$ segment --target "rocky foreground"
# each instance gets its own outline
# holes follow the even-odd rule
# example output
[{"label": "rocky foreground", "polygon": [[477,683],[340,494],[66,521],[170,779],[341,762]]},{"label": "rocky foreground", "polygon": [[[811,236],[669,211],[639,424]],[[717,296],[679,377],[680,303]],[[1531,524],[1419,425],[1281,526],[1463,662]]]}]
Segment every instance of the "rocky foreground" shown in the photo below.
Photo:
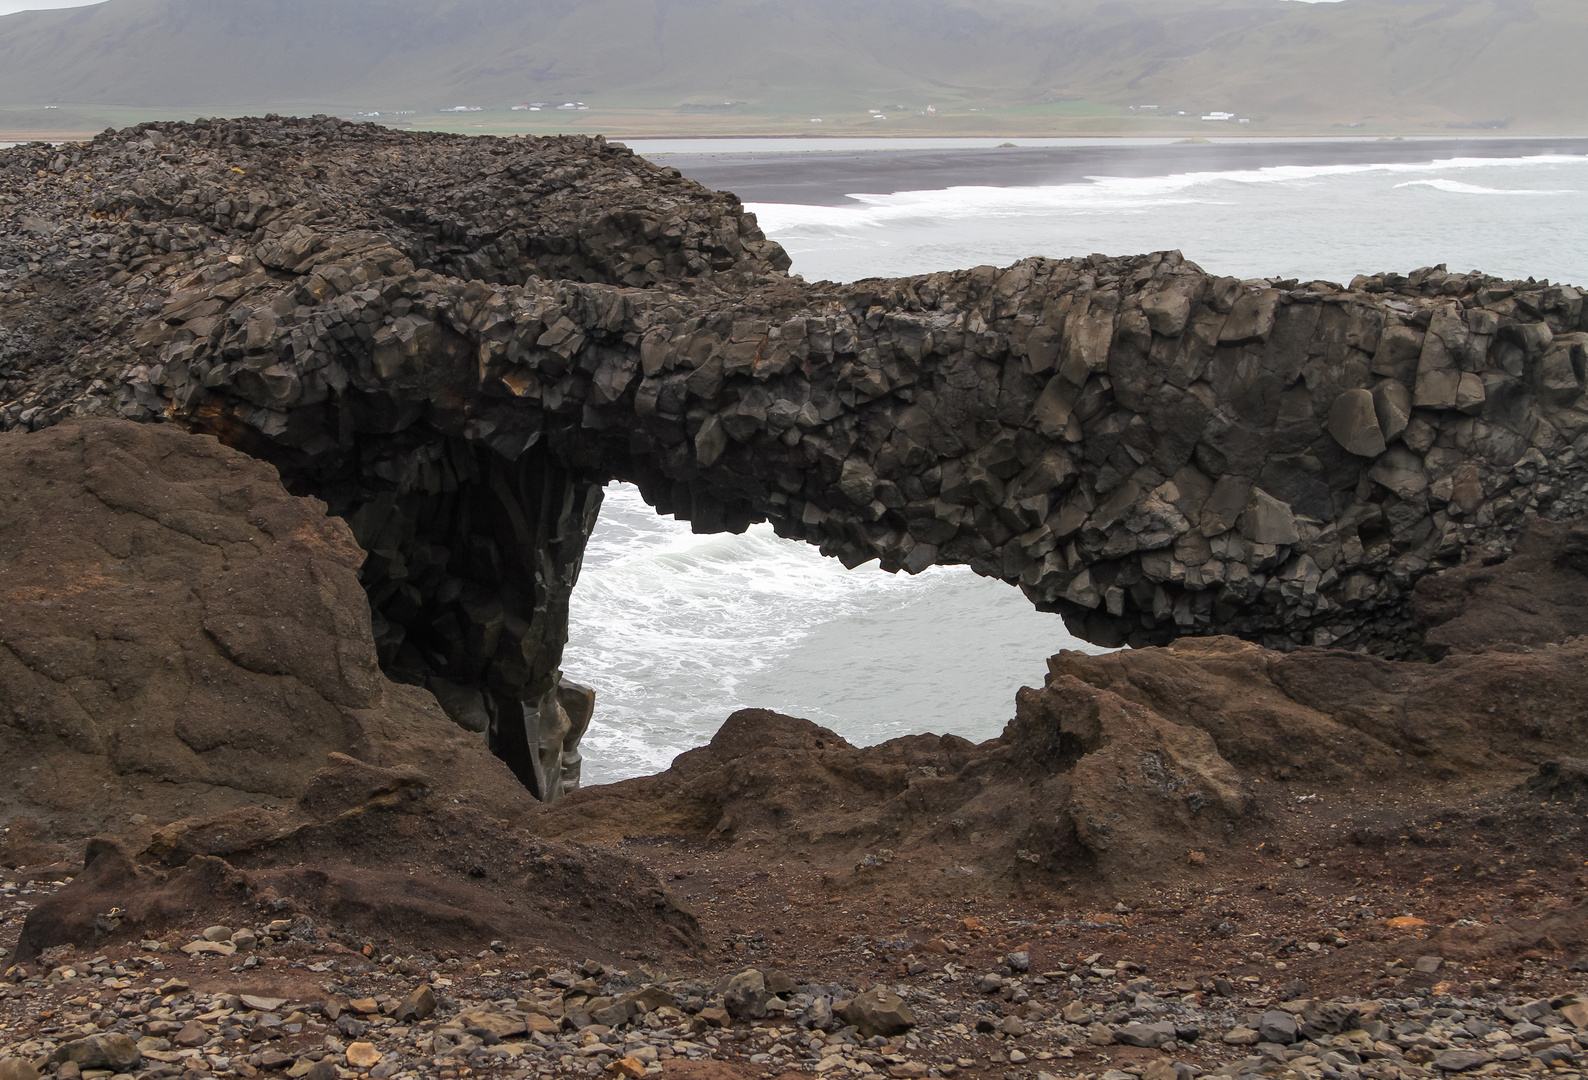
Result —
[{"label": "rocky foreground", "polygon": [[[902,1077],[1092,1077],[1167,1080],[1199,1075],[1390,1079],[1447,1075],[1579,1077],[1588,1045],[1587,956],[1569,964],[1543,955],[1444,957],[1451,944],[1421,918],[1392,914],[1416,894],[1374,883],[1351,894],[1322,874],[1288,898],[1283,874],[1253,887],[1248,880],[1142,895],[1146,904],[1195,906],[1241,920],[1240,933],[1200,929],[1208,919],[1159,907],[1101,912],[1053,910],[1045,904],[889,905],[854,897],[798,895],[771,935],[728,935],[722,956],[578,961],[539,948],[522,954],[495,940],[459,951],[392,953],[281,904],[262,905],[249,922],[197,927],[129,943],[55,948],[6,972],[11,987],[0,996],[0,1069],[9,1080],[121,1075],[352,1078],[571,1075],[755,1077],[795,1072]],[[59,883],[6,883],[14,916],[59,902]],[[1457,923],[1503,921],[1477,904]],[[1548,879],[1538,882],[1546,909],[1560,894]]]}]

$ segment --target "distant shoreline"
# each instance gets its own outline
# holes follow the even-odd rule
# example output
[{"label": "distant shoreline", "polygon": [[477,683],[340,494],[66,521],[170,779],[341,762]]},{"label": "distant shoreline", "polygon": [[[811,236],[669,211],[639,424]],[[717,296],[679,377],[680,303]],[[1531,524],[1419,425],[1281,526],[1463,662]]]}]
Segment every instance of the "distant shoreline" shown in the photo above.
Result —
[{"label": "distant shoreline", "polygon": [[1142,145],[986,148],[729,151],[677,153],[651,151],[645,156],[713,189],[732,191],[745,202],[839,206],[857,204],[850,194],[878,194],[968,186],[1015,187],[1082,183],[1090,176],[1137,177],[1297,166],[1408,164],[1452,158],[1516,158],[1549,155],[1588,156],[1588,137],[1490,137],[1373,141],[1332,139]]}]

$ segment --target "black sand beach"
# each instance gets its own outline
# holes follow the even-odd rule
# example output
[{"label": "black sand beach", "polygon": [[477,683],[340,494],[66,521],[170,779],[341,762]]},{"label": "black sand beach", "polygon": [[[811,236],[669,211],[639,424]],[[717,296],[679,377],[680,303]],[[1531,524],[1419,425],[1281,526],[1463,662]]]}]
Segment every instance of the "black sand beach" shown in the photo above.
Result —
[{"label": "black sand beach", "polygon": [[1078,183],[1091,176],[1139,177],[1297,165],[1306,166],[1427,162],[1456,157],[1503,158],[1553,154],[1588,155],[1588,137],[1486,138],[1391,141],[1330,140],[1195,144],[935,149],[801,151],[792,140],[790,151],[648,154],[651,159],[674,168],[712,189],[732,191],[746,202],[846,205],[852,192],[872,194],[966,186],[1020,187]]}]

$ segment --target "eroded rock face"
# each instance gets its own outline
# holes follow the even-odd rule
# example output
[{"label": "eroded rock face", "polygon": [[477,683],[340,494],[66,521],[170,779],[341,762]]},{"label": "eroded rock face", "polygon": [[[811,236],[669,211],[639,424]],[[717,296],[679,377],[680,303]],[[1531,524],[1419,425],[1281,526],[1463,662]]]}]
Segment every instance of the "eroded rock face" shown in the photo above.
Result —
[{"label": "eroded rock face", "polygon": [[1583,299],[1577,289],[1429,270],[1335,284],[1216,279],[1175,254],[1045,261],[843,286],[800,282],[731,196],[709,193],[599,140],[488,140],[389,131],[319,119],[146,126],[63,149],[18,148],[0,155],[0,264],[12,267],[0,300],[9,428],[43,428],[65,416],[106,414],[179,423],[274,462],[292,490],[320,495],[371,554],[362,569],[383,667],[396,678],[430,686],[459,723],[484,732],[525,783],[540,791],[535,761],[565,639],[567,601],[606,480],[633,480],[656,508],[717,532],[763,520],[854,565],[873,558],[894,572],[956,562],[1014,584],[1092,642],[1145,645],[1188,635],[1235,634],[1272,646],[1333,645],[1409,657],[1425,650],[1410,591],[1428,571],[1507,554],[1524,522],[1584,510]]},{"label": "eroded rock face", "polygon": [[[604,843],[641,832],[734,845],[769,859],[805,859],[823,870],[923,894],[1173,879],[1192,865],[1242,866],[1260,846],[1288,834],[1296,798],[1324,799],[1340,830],[1331,843],[1383,844],[1384,820],[1358,792],[1404,790],[1431,807],[1454,792],[1475,820],[1492,809],[1502,818],[1543,798],[1576,798],[1588,739],[1588,704],[1581,674],[1588,640],[1534,650],[1454,655],[1424,665],[1307,646],[1285,654],[1227,636],[1095,656],[1067,651],[1051,658],[1045,686],[1018,691],[1015,717],[999,738],[975,745],[953,736],[915,735],[860,749],[816,724],[760,710],[735,712],[708,745],[680,755],[666,772],[584,790],[534,814],[540,836]],[[1352,833],[1358,810],[1372,823]]]},{"label": "eroded rock face", "polygon": [[378,666],[357,571],[364,557],[342,520],[325,515],[322,503],[289,495],[268,465],[175,427],[90,419],[32,435],[0,434],[0,758],[9,764],[0,806],[17,833],[33,836],[34,852],[0,851],[6,862],[46,862],[68,853],[57,845],[97,834],[145,835],[175,819],[315,798],[311,782],[332,754],[353,755],[377,767],[423,762],[431,786],[504,818],[516,817],[527,800],[509,772],[443,716],[429,694],[387,681]]},{"label": "eroded rock face", "polygon": [[[30,918],[19,946],[23,958],[54,945],[102,940],[109,911],[120,935],[151,934],[196,912],[256,918],[262,902],[409,940],[556,942],[689,942],[694,920],[670,903],[654,876],[624,857],[540,843],[521,826],[538,805],[511,772],[418,687],[391,683],[380,670],[358,569],[365,558],[345,524],[316,500],[291,496],[269,465],[174,426],[99,419],[0,435],[0,797],[0,867],[83,864],[89,869]],[[559,755],[572,721],[563,720],[547,756]],[[592,925],[580,919],[592,901],[602,910]],[[578,690],[560,687],[578,717]]]}]

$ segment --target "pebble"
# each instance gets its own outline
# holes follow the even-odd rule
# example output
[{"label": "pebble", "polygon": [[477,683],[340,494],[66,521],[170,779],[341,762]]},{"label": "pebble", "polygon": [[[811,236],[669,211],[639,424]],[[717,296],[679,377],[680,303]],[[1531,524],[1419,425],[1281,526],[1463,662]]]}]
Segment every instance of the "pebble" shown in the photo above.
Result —
[{"label": "pebble", "polygon": [[[96,956],[48,971],[12,971],[18,982],[0,1010],[0,1080],[44,1080],[35,1063],[48,1062],[56,1080],[110,1080],[112,1067],[140,1080],[283,1077],[289,1080],[464,1080],[465,1076],[616,1075],[635,1080],[658,1073],[668,1061],[712,1059],[840,1077],[947,1078],[966,1070],[1010,1071],[1018,1079],[1190,1080],[1195,1075],[1332,1080],[1414,1080],[1418,1077],[1536,1073],[1579,1080],[1588,1048],[1588,998],[1575,992],[1535,998],[1493,995],[1481,1000],[1427,994],[1354,1001],[1299,997],[1295,982],[1265,993],[1244,982],[1228,997],[1195,980],[1147,978],[1138,966],[1115,961],[1118,976],[1071,989],[1068,974],[1100,967],[1080,960],[1041,975],[1002,975],[993,995],[981,974],[948,968],[907,984],[861,987],[799,982],[774,968],[746,968],[716,980],[607,969],[567,977],[492,957],[488,975],[418,957],[371,962],[327,956],[340,981],[322,997],[299,999],[192,989],[189,979],[166,979],[167,965],[154,954],[135,952],[122,961]],[[1076,1073],[1064,1066],[1089,1045],[1105,1059],[1124,1044],[1162,1053],[1142,1063]],[[760,1018],[735,1019],[723,1005],[723,994],[756,986],[777,1005]],[[892,1015],[896,1029],[873,1035],[847,1022],[865,1011]],[[626,1000],[642,1009],[609,1026],[591,1018]],[[316,959],[306,944],[296,944],[293,965]],[[982,1017],[996,1020],[983,1036],[972,1033]]]}]

